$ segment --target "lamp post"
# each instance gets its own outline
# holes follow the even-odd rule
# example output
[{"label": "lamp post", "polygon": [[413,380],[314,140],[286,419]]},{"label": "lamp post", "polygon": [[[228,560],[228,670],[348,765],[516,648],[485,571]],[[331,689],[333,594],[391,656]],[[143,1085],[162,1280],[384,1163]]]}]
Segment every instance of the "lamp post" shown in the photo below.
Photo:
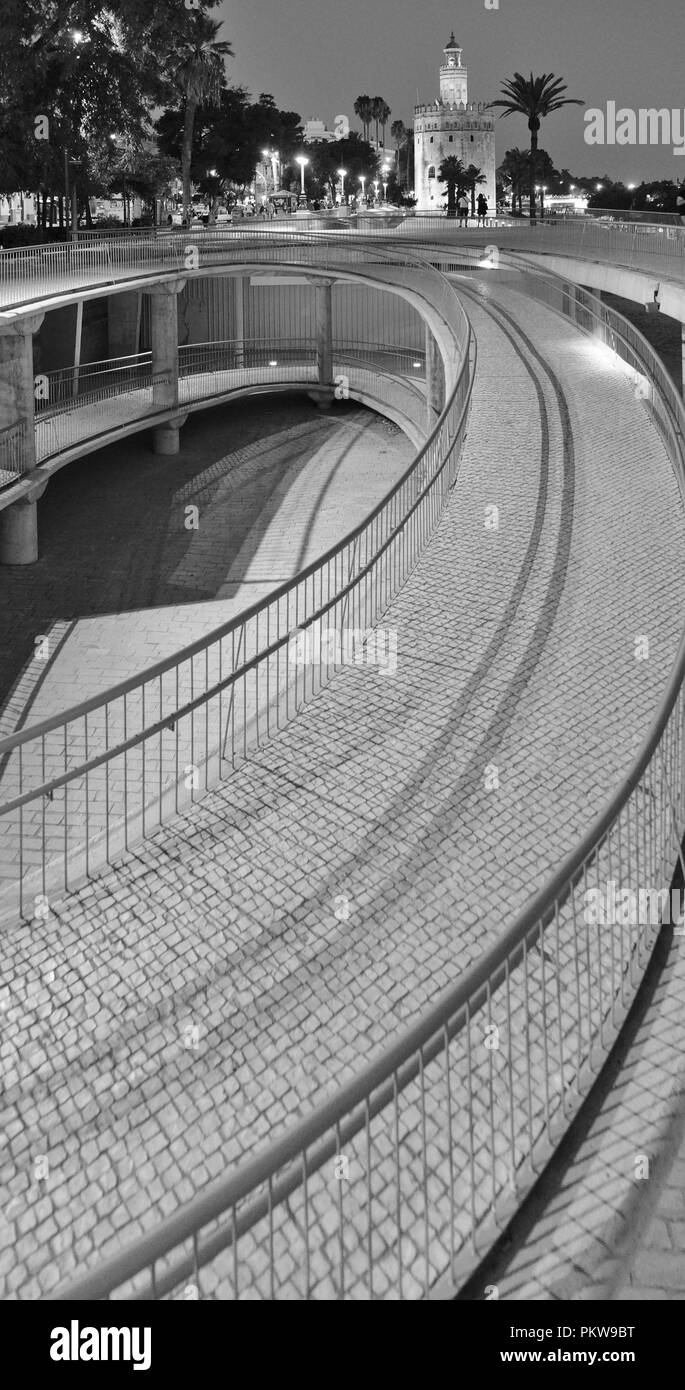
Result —
[{"label": "lamp post", "polygon": [[375,180],[373,183],[374,192],[375,196],[375,201],[378,202],[379,181]]},{"label": "lamp post", "polygon": [[365,199],[365,188],[366,176],[360,176],[361,191],[361,197],[363,203]]},{"label": "lamp post", "polygon": [[545,206],[544,199],[547,192],[547,186],[543,185],[541,189],[541,218],[545,219],[544,218],[545,212]]},{"label": "lamp post", "polygon": [[344,204],[345,199],[344,188],[345,178],[347,174],[347,170],[343,168],[339,168],[336,173],[340,176],[341,182],[341,204]]},{"label": "lamp post", "polygon": [[295,161],[299,164],[301,173],[301,198],[304,199],[305,195],[305,167],[309,162],[309,158],[302,155],[295,156]]}]

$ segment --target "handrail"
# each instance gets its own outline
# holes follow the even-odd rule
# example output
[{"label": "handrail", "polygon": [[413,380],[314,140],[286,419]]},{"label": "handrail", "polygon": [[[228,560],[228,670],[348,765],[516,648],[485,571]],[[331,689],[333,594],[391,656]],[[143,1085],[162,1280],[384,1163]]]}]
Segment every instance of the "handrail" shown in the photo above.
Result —
[{"label": "handrail", "polygon": [[[681,703],[685,676],[685,636],[683,632],[664,695],[631,767],[579,843],[495,943],[455,983],[447,988],[416,1024],[392,1042],[346,1084],[274,1144],[240,1166],[236,1172],[210,1186],[130,1248],[56,1295],[61,1298],[102,1297],[149,1266],[153,1273],[153,1284],[133,1297],[162,1296],[230,1244],[236,1249],[238,1238],[262,1218],[272,1219],[276,1204],[304,1181],[312,1181],[322,1163],[370,1123],[371,1119],[404,1090],[454,1038],[466,1030],[468,1047],[472,1020],[504,982],[513,989],[512,972],[538,940],[542,956],[542,931],[556,922],[557,940],[561,912],[608,842],[614,827],[620,822],[657,752],[664,765],[660,747],[679,699]],[[673,464],[680,485],[685,475],[685,405],[676,397],[666,405],[676,424]],[[617,336],[627,321],[585,292],[583,305],[598,326],[608,324]],[[155,1263],[191,1236],[194,1244],[193,1256],[178,1260],[154,1279]],[[661,383],[666,374],[649,344],[639,335],[639,346],[654,383]],[[196,1236],[204,1226],[232,1212],[232,1218],[200,1247]],[[665,849],[676,855],[679,845],[672,839],[678,813],[673,809],[674,827],[662,828]],[[236,1216],[238,1205],[267,1182],[268,1193],[255,1196],[250,1207]],[[542,291],[553,282],[561,298],[563,281],[550,275],[538,277]],[[621,998],[623,1002],[623,940],[621,936]],[[614,969],[614,933],[611,937],[612,980]],[[642,938],[638,933],[636,948],[639,962]],[[310,1152],[330,1135],[319,1153]],[[623,344],[629,352],[635,350],[627,337]],[[602,1037],[601,984],[599,1028]],[[677,803],[681,807],[682,788],[678,788]],[[628,955],[632,982],[632,948]],[[665,762],[672,766],[672,747]],[[290,1168],[278,1178],[279,1171],[290,1163]]]},{"label": "handrail", "polygon": [[[361,536],[401,491],[411,476],[415,473],[435,442],[441,430],[445,409],[419,452],[396,482],[365,519],[300,572],[271,593],[268,601],[258,600],[235,617],[219,625],[209,633],[138,674],[114,685],[102,694],[80,702],[57,714],[0,739],[0,759],[17,747],[81,717],[127,694],[190,659],[214,643],[229,636],[266,607],[274,603],[296,585],[300,585]],[[464,318],[464,337],[463,363],[468,365],[472,336],[469,322]],[[443,276],[439,274],[438,279],[448,285]]]}]

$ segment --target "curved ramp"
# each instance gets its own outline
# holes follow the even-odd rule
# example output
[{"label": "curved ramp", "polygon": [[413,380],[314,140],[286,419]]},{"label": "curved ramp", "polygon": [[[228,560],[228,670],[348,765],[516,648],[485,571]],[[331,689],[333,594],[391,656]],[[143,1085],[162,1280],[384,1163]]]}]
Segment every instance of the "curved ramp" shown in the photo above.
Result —
[{"label": "curved ramp", "polygon": [[[673,561],[685,538],[680,499],[667,454],[624,373],[556,315],[502,287],[465,295],[480,347],[469,439],[450,504],[420,565],[383,618],[382,628],[397,637],[397,661],[349,667],[221,789],[80,891],[57,902],[40,933],[18,926],[6,938],[14,973],[5,1001],[18,1026],[6,1063],[9,1203],[4,1236],[17,1240],[19,1264],[8,1276],[9,1296],[35,1297],[123,1246],[331,1092],[497,937],[500,924],[542,884],[626,770],[662,692],[679,638],[685,583]],[[460,1228],[449,1230],[451,1168],[443,1091],[433,1093],[429,1079],[423,1114],[431,1168],[429,1207],[396,1189],[392,1143],[380,1133],[369,1201],[352,1179],[347,1190],[346,1297],[419,1296],[446,1273]],[[316,1249],[304,1272],[302,1228],[296,1211],[287,1211],[275,1235],[275,1297],[336,1297],[342,1289],[329,1242],[337,1228],[338,1183],[322,1172],[314,1196]],[[243,1243],[240,1297],[274,1297],[268,1252],[256,1237]],[[402,1145],[419,1156],[422,1103],[413,1091],[402,1107]],[[233,1297],[230,1253],[203,1271],[202,1294]],[[31,1165],[50,1140],[50,1181],[36,1204]],[[476,1085],[492,1080],[492,1055],[483,1045],[473,1062]],[[486,1209],[494,1175],[476,1168],[475,1202]],[[466,1195],[469,1154],[465,1140],[455,1187]],[[371,1281],[366,1246],[370,1210],[374,1261]],[[636,636],[648,636],[648,659],[637,659]],[[556,960],[563,1011],[565,958]],[[396,1200],[403,1211],[400,1246],[393,1214]]]}]

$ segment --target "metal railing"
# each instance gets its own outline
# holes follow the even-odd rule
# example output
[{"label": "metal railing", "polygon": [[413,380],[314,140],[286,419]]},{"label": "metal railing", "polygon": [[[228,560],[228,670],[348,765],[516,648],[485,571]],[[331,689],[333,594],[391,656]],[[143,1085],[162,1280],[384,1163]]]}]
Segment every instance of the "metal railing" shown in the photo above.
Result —
[{"label": "metal railing", "polygon": [[[153,375],[151,353],[144,352],[128,358],[90,363],[81,368],[63,368],[47,374],[46,393],[36,405],[36,458],[42,464],[77,446],[94,442],[122,425],[153,423],[165,403],[159,389],[171,384],[169,375]],[[256,386],[313,385],[318,382],[316,340],[303,337],[296,345],[284,340],[242,337],[236,340],[180,346],[178,355],[179,409],[196,406]],[[333,376],[347,375],[346,391],[364,390],[367,397],[381,404],[403,406],[412,398],[414,402],[413,420],[420,422],[425,398],[425,351],[383,344],[352,344],[342,339],[334,345]],[[391,377],[404,381],[404,395],[393,390]],[[7,472],[6,484],[16,480],[18,472]],[[8,463],[15,456],[8,451]]]},{"label": "metal railing", "polygon": [[[57,1292],[60,1298],[159,1298],[207,1293],[214,1298],[413,1298],[453,1290],[474,1267],[530,1188],[574,1114],[610,1048],[637,989],[663,916],[663,892],[670,883],[685,826],[685,633],[659,709],[632,767],[575,850],[490,949],[437,999],[426,1015],[299,1124],[228,1176],[212,1185],[124,1252]],[[416,494],[416,467],[399,487],[406,506],[393,513],[370,557],[364,543],[362,571],[382,564],[385,577],[399,560],[404,574],[416,540],[428,535],[445,499],[468,400],[469,380],[465,370],[445,415],[424,453],[427,479]],[[681,496],[685,487],[685,408],[648,343],[614,311],[584,293],[577,318],[580,329],[611,340],[624,361],[647,375],[654,395],[648,406],[663,423]],[[598,896],[616,881],[650,890],[648,921],[622,913],[622,920],[593,918]],[[526,269],[526,290],[568,317],[568,286]],[[387,514],[388,501],[357,537]]]},{"label": "metal railing", "polygon": [[252,247],[259,260],[270,260],[275,266],[286,260],[307,264],[307,251],[318,247],[319,259],[308,262],[324,269],[358,261],[360,241],[374,247],[377,255],[406,243],[443,242],[465,247],[496,235],[500,246],[527,251],[563,250],[581,257],[593,254],[608,262],[648,269],[655,258],[660,267],[667,260],[673,273],[681,277],[685,258],[685,226],[639,221],[599,221],[593,217],[540,219],[533,225],[526,219],[511,219],[505,226],[460,229],[442,215],[420,214],[398,219],[366,218],[355,231],[331,224],[314,227],[306,221],[295,225],[291,219],[262,226],[195,228],[190,232],[147,230],[107,237],[100,233],[80,233],[78,241],[0,251],[0,306],[22,305],[101,284],[103,288],[143,276],[177,273],[247,261]]},{"label": "metal railing", "polygon": [[28,421],[20,421],[0,430],[0,487],[10,484],[25,474],[31,465],[28,447]]},{"label": "metal railing", "polygon": [[[304,671],[293,662],[289,643],[292,629],[319,621],[366,630],[414,563],[442,495],[447,461],[463,426],[471,344],[469,323],[451,287],[437,272],[421,267],[423,290],[435,312],[452,319],[450,360],[446,367],[449,408],[410,471],[364,527],[276,593],[198,643],[106,693],[0,742],[0,844],[4,851],[0,875],[0,903],[23,912],[37,893],[69,887],[80,875],[150,830],[187,799],[178,770],[189,763],[200,766],[205,790],[246,755],[249,747],[287,720],[301,702],[331,674],[331,667]],[[151,370],[148,354],[92,365],[78,382],[85,395],[49,402],[36,423],[42,456],[88,438],[154,409],[154,385],[132,385]],[[315,345],[306,338],[293,348],[279,344],[291,361],[269,368],[274,341],[242,339],[243,366],[224,369],[239,349],[236,343],[189,345],[180,352],[179,408],[249,382],[272,385],[290,371],[296,379],[317,381]],[[333,340],[333,359],[376,400],[384,400],[417,421],[419,437],[425,437],[427,413],[424,383],[395,374],[410,361],[403,349],[384,346],[385,366],[375,345],[365,349],[361,321],[356,346]],[[383,256],[386,284],[404,284],[408,274],[405,255],[395,263]],[[430,484],[430,501],[422,504],[420,526],[415,507]],[[357,257],[368,270],[367,247]]]}]

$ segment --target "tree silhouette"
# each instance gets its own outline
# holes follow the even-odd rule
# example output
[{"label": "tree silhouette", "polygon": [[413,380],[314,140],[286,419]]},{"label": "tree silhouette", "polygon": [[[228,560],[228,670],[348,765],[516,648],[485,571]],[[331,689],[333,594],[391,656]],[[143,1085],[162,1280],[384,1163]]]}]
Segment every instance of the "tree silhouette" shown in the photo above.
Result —
[{"label": "tree silhouette", "polygon": [[553,112],[571,104],[584,105],[582,99],[568,98],[562,95],[567,89],[566,84],[552,74],[545,74],[535,78],[531,72],[529,79],[516,71],[513,78],[506,81],[502,87],[503,97],[491,103],[491,107],[503,107],[502,117],[520,113],[526,117],[531,138],[529,179],[530,183],[530,221],[536,221],[535,204],[535,191],[537,168],[538,134],[542,120]]}]

